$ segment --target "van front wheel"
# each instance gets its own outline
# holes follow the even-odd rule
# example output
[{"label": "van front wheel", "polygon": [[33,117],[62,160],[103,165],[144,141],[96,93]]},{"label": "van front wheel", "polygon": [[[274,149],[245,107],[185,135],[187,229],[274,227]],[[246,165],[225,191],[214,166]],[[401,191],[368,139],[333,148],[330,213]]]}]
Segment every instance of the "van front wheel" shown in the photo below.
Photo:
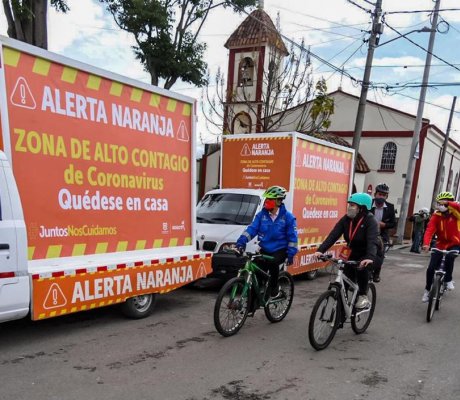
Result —
[{"label": "van front wheel", "polygon": [[121,304],[121,310],[123,314],[129,318],[136,319],[140,319],[144,318],[148,316],[153,312],[155,305],[156,298],[156,294],[147,294],[143,295],[137,296],[127,299],[124,303]]}]

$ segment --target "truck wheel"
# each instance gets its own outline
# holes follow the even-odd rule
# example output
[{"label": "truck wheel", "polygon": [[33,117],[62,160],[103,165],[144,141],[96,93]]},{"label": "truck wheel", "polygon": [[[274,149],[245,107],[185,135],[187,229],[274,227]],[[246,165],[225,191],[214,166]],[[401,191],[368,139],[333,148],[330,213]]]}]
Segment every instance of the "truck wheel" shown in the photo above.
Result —
[{"label": "truck wheel", "polygon": [[306,275],[306,279],[309,280],[313,280],[317,277],[318,271],[319,270],[313,270],[308,272],[304,275]]},{"label": "truck wheel", "polygon": [[123,303],[121,305],[121,310],[123,314],[129,318],[136,319],[140,319],[144,318],[148,316],[153,312],[155,304],[156,298],[156,294],[147,294],[133,297],[128,299]]}]

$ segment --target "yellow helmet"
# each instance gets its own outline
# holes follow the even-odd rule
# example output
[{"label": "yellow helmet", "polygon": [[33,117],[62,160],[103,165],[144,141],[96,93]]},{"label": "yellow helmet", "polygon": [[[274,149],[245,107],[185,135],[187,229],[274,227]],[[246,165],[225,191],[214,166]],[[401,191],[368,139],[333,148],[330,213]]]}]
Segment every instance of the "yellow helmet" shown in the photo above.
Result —
[{"label": "yellow helmet", "polygon": [[444,200],[453,201],[454,199],[453,193],[445,191],[447,192],[442,192],[437,195],[436,198],[436,202],[438,202]]}]

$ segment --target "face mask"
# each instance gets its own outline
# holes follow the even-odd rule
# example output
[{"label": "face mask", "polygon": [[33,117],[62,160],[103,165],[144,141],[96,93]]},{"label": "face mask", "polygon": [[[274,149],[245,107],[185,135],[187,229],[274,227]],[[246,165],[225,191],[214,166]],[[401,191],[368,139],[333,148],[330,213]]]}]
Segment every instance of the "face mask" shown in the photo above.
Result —
[{"label": "face mask", "polygon": [[276,204],[275,200],[273,199],[266,199],[264,203],[264,208],[269,211],[271,211],[275,208]]},{"label": "face mask", "polygon": [[385,203],[385,199],[383,198],[374,198],[374,201],[377,206],[381,206]]},{"label": "face mask", "polygon": [[448,209],[448,207],[444,205],[438,205],[437,208],[441,213],[443,213],[447,211]]},{"label": "face mask", "polygon": [[348,206],[350,207],[347,208],[347,217],[354,219],[358,214],[359,210],[357,208]]}]

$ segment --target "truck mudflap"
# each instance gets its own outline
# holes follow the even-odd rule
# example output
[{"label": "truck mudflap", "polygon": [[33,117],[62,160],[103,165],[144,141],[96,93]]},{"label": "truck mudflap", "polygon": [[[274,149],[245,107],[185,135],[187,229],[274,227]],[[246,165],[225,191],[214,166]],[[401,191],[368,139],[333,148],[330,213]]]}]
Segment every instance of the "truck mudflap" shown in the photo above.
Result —
[{"label": "truck mudflap", "polygon": [[140,295],[155,293],[166,293],[204,277],[211,272],[211,260],[212,252],[179,257],[137,261],[128,263],[70,270],[31,275],[32,299],[32,320],[39,320],[92,309],[124,302],[129,298]]},{"label": "truck mudflap", "polygon": [[[288,272],[292,275],[296,275],[301,274],[308,272],[325,268],[329,262],[319,261],[313,254],[317,251],[318,245],[316,244],[311,245],[301,246],[299,250],[294,259],[294,263],[287,268]],[[337,257],[340,252],[341,248],[345,245],[345,241],[339,241],[330,248],[327,252],[333,254],[333,257]]]}]

